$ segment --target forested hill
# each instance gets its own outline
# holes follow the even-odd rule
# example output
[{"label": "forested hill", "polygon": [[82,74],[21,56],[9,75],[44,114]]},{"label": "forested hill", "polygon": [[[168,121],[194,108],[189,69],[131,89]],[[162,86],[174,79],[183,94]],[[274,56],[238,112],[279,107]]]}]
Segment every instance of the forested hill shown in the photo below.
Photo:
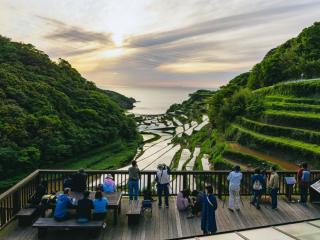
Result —
[{"label": "forested hill", "polygon": [[102,90],[107,94],[122,107],[126,109],[132,109],[134,107],[134,103],[136,103],[136,101],[135,99],[131,97],[127,97],[123,95],[113,91],[109,90]]},{"label": "forested hill", "polygon": [[304,78],[308,79],[318,77],[320,76],[320,22],[316,22],[310,27],[306,28],[295,38],[289,40],[280,46],[269,51],[262,61],[254,67],[248,76],[248,87],[254,89],[269,86],[282,81],[300,79],[302,73]]},{"label": "forested hill", "polygon": [[136,141],[138,137],[134,120],[124,114],[124,110],[114,101],[108,95],[105,91],[99,89],[92,83],[83,78],[67,61],[60,59],[59,63],[52,62],[48,56],[31,45],[13,42],[6,38],[0,36],[0,180],[41,167],[53,166],[58,163],[65,162],[81,153],[119,141],[123,142]]},{"label": "forested hill", "polygon": [[[309,163],[312,168],[320,169],[320,133],[319,129],[320,117],[319,113],[320,77],[320,23],[315,23],[310,27],[306,28],[295,38],[289,40],[280,46],[269,51],[262,61],[254,66],[250,72],[241,74],[230,81],[227,85],[222,87],[212,95],[209,105],[210,120],[215,139],[215,145],[212,150],[212,163],[223,168],[231,168],[230,164],[240,164],[245,167],[254,166],[265,167],[275,164],[284,169],[295,169],[298,163],[305,161]],[[305,80],[301,81],[301,74]]]}]

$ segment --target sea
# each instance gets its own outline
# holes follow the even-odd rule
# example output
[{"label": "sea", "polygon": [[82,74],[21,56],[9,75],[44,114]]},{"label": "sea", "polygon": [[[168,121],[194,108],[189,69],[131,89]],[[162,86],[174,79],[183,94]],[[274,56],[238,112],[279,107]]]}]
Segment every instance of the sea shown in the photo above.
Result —
[{"label": "sea", "polygon": [[181,103],[189,98],[189,94],[199,90],[195,88],[183,88],[151,87],[112,87],[112,86],[107,88],[110,90],[115,91],[126,96],[135,98],[137,102],[134,104],[135,106],[130,112],[135,114],[150,115],[161,114],[165,113],[170,106],[175,103]]}]

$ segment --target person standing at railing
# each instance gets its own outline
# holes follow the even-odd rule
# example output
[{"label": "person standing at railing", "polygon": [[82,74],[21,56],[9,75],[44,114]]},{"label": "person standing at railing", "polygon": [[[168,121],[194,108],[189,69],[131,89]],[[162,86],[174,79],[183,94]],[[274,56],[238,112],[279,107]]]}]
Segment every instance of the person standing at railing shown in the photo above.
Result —
[{"label": "person standing at railing", "polygon": [[128,181],[129,194],[130,204],[132,200],[138,200],[139,192],[139,187],[140,171],[138,167],[137,163],[134,159],[132,162],[132,166],[128,169],[129,173],[129,183]]},{"label": "person standing at railing", "polygon": [[303,162],[301,170],[300,168],[297,175],[297,176],[300,189],[300,203],[305,204],[306,204],[308,197],[308,189],[310,184],[311,178],[311,174],[309,170],[308,169],[308,164]]},{"label": "person standing at railing", "polygon": [[260,209],[260,202],[264,184],[265,184],[264,179],[261,173],[259,168],[258,168],[254,170],[256,171],[255,172],[251,179],[252,185],[253,198],[251,202],[250,203],[256,206],[257,209]]},{"label": "person standing at railing", "polygon": [[169,176],[171,172],[169,166],[168,168],[165,164],[162,164],[158,165],[158,168],[156,176],[157,187],[158,201],[158,205],[160,209],[162,206],[162,194],[164,191],[165,199],[165,204],[167,209],[169,206],[169,192],[170,176]]},{"label": "person standing at railing", "polygon": [[229,182],[229,207],[228,209],[233,212],[234,210],[234,209],[238,211],[240,210],[240,186],[243,175],[242,174],[240,171],[240,166],[237,165],[232,172],[230,172],[227,178],[227,179]]},{"label": "person standing at railing", "polygon": [[271,173],[270,178],[268,184],[268,188],[270,189],[271,201],[272,209],[277,209],[277,196],[279,188],[279,176],[276,170],[276,168],[274,165],[271,169]]},{"label": "person standing at railing", "polygon": [[79,171],[71,176],[72,182],[72,186],[71,190],[74,192],[78,192],[81,193],[85,191],[87,187],[87,175],[84,171],[84,169],[80,169]]},{"label": "person standing at railing", "polygon": [[206,187],[206,192],[203,201],[201,215],[201,229],[205,235],[215,233],[217,230],[216,220],[215,216],[215,212],[217,208],[217,202],[216,198],[213,193],[213,189],[211,185]]}]

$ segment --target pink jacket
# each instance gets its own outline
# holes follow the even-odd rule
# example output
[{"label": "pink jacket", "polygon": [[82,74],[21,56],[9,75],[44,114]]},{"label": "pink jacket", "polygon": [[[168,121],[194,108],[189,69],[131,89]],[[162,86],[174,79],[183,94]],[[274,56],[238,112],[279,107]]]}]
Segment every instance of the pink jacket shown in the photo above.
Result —
[{"label": "pink jacket", "polygon": [[189,205],[188,199],[183,197],[183,193],[179,192],[177,195],[176,205],[177,205],[178,210],[182,211],[183,210],[187,209]]}]

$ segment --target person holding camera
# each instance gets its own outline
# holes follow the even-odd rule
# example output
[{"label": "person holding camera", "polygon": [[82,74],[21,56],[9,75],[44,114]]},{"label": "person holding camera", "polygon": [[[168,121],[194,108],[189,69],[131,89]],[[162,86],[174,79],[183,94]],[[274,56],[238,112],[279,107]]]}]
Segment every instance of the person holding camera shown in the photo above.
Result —
[{"label": "person holding camera", "polygon": [[159,166],[158,164],[158,169],[156,175],[157,187],[158,201],[158,205],[160,209],[162,206],[162,195],[164,192],[165,200],[165,205],[167,209],[169,206],[169,192],[170,176],[169,176],[171,172],[169,167],[168,167],[164,164],[160,164]]}]

